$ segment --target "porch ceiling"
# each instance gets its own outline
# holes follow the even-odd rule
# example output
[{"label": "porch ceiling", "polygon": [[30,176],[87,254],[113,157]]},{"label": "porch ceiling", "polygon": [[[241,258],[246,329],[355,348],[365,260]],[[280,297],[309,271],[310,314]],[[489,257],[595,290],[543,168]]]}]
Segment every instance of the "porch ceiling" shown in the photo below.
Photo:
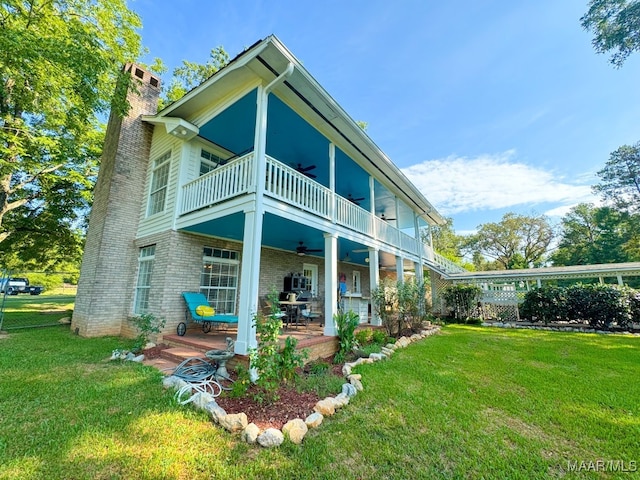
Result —
[{"label": "porch ceiling", "polygon": [[[330,169],[329,152],[329,140],[318,131],[306,122],[281,100],[271,94],[269,102],[266,151],[268,155],[293,168],[302,168],[315,181],[329,188]],[[199,136],[238,156],[254,149],[254,134],[256,110],[256,94],[254,90],[200,127]],[[355,199],[357,204],[367,210],[371,210],[371,199],[369,181],[369,173],[338,148],[336,148],[335,160],[336,172],[336,192],[343,197]],[[406,205],[402,205],[398,213],[395,208],[395,196],[385,187],[376,180],[375,185],[375,214],[392,220],[392,225],[401,228],[413,228],[413,219],[412,212]]]},{"label": "porch ceiling", "polygon": [[[280,216],[269,213],[265,213],[264,217],[262,246],[288,251],[295,255],[296,248],[301,241],[309,250],[320,250],[317,252],[310,252],[306,255],[323,258],[325,254],[324,249],[324,237],[322,231],[303,224],[292,221]],[[244,233],[244,214],[240,212],[220,218],[207,221],[185,228],[184,231],[207,236],[218,237],[234,241],[242,242]],[[363,265],[367,264],[365,260],[368,256],[368,252],[364,251],[366,247],[356,242],[343,238],[338,238],[338,259],[343,262],[348,253],[348,262]]]}]

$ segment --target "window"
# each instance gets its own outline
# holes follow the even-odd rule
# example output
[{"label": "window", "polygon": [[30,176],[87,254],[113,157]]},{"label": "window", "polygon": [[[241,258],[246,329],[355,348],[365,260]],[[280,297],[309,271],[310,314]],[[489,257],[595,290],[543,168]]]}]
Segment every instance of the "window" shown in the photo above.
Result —
[{"label": "window", "polygon": [[239,268],[239,254],[235,251],[206,247],[203,249],[203,264],[201,274],[201,283],[200,290],[208,300],[210,305],[215,309],[216,313],[225,314],[236,314],[236,304]]},{"label": "window", "polygon": [[154,161],[154,166],[151,183],[148,207],[148,216],[161,212],[165,209],[165,205],[170,167],[170,162],[171,152],[169,151]]},{"label": "window", "polygon": [[362,293],[361,286],[361,272],[359,271],[353,271],[352,276],[352,293]]},{"label": "window", "polygon": [[200,171],[199,175],[201,176],[215,169],[220,165],[224,165],[227,161],[219,156],[207,151],[203,149],[201,151],[201,156]]},{"label": "window", "polygon": [[134,307],[134,314],[142,314],[147,312],[149,305],[149,299],[152,275],[155,256],[155,245],[140,248],[138,274],[135,294]]},{"label": "window", "polygon": [[306,290],[310,292],[312,296],[318,296],[318,266],[316,265],[304,263],[303,266],[303,276],[309,279]]}]

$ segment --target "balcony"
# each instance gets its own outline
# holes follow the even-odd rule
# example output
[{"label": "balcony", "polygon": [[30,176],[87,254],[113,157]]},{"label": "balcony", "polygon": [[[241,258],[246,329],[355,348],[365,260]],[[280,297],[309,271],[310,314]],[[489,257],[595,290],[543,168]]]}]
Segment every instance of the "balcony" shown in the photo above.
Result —
[{"label": "balcony", "polygon": [[[358,233],[365,235],[415,257],[421,256],[424,260],[447,272],[460,271],[459,267],[431,250],[429,246],[410,236],[352,202],[290,167],[268,156],[266,160],[265,195]],[[252,152],[193,180],[182,187],[182,200],[179,214],[183,215],[230,200],[236,197],[255,192],[255,156]]]}]

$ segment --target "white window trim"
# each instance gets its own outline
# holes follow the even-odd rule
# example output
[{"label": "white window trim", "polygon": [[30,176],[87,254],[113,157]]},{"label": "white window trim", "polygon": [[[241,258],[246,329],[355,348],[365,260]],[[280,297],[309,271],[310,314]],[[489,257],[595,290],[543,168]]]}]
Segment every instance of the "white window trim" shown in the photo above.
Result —
[{"label": "white window trim", "polygon": [[361,272],[355,269],[352,273],[352,293],[362,293]]},{"label": "white window trim", "polygon": [[[146,313],[148,309],[148,305],[144,308],[140,308],[139,302],[140,300],[140,294],[143,290],[149,292],[147,295],[147,303],[151,289],[151,278],[153,274],[153,270],[155,259],[155,245],[150,245],[145,247],[140,248],[138,264],[138,268],[136,284],[134,297],[133,310],[133,314],[141,314]],[[146,265],[150,263],[150,269],[148,272],[148,284],[140,284],[143,265]]]},{"label": "white window trim", "polygon": [[318,265],[313,264],[303,263],[303,273],[307,270],[311,271],[311,277],[309,277],[311,286],[310,287],[310,291],[312,296],[318,296]]},{"label": "white window trim", "polygon": [[[153,167],[149,184],[147,211],[147,217],[163,213],[167,206],[166,202],[168,189],[169,180],[171,173],[171,149],[152,162]],[[167,169],[166,181],[162,186],[154,188],[154,181],[156,174],[161,168],[165,168],[166,165]],[[154,207],[152,199],[154,195],[162,191],[164,191],[164,195],[162,201],[162,208],[157,211],[151,211]]]},{"label": "white window trim", "polygon": [[[235,276],[236,280],[234,287],[213,287],[206,285],[200,285],[200,291],[208,298],[208,292],[215,289],[226,290],[234,290],[234,296],[232,304],[233,311],[228,312],[219,312],[223,313],[235,315],[237,306],[240,275],[240,261],[238,252],[230,250],[211,247],[204,247],[220,251],[227,251],[235,253],[236,257],[235,259],[213,256],[203,255],[202,260],[202,264],[204,267],[205,262],[223,264],[227,264],[236,266],[236,272]],[[201,281],[202,279],[202,270],[201,272]]]}]

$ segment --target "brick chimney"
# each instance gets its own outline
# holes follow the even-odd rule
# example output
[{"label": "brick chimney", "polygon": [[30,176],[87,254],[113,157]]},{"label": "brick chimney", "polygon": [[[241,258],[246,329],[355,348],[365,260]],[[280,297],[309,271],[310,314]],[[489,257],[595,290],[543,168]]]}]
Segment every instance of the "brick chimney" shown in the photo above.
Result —
[{"label": "brick chimney", "polygon": [[94,199],[90,216],[71,328],[80,335],[90,337],[121,334],[122,326],[132,309],[138,250],[134,244],[142,205],[145,199],[145,183],[148,167],[153,126],[142,122],[141,116],[156,114],[160,90],[160,80],[136,64],[128,64],[124,69],[134,80],[135,87],[127,91],[127,99],[131,107],[128,115],[123,118],[112,112],[108,122],[98,178],[94,191]]}]

